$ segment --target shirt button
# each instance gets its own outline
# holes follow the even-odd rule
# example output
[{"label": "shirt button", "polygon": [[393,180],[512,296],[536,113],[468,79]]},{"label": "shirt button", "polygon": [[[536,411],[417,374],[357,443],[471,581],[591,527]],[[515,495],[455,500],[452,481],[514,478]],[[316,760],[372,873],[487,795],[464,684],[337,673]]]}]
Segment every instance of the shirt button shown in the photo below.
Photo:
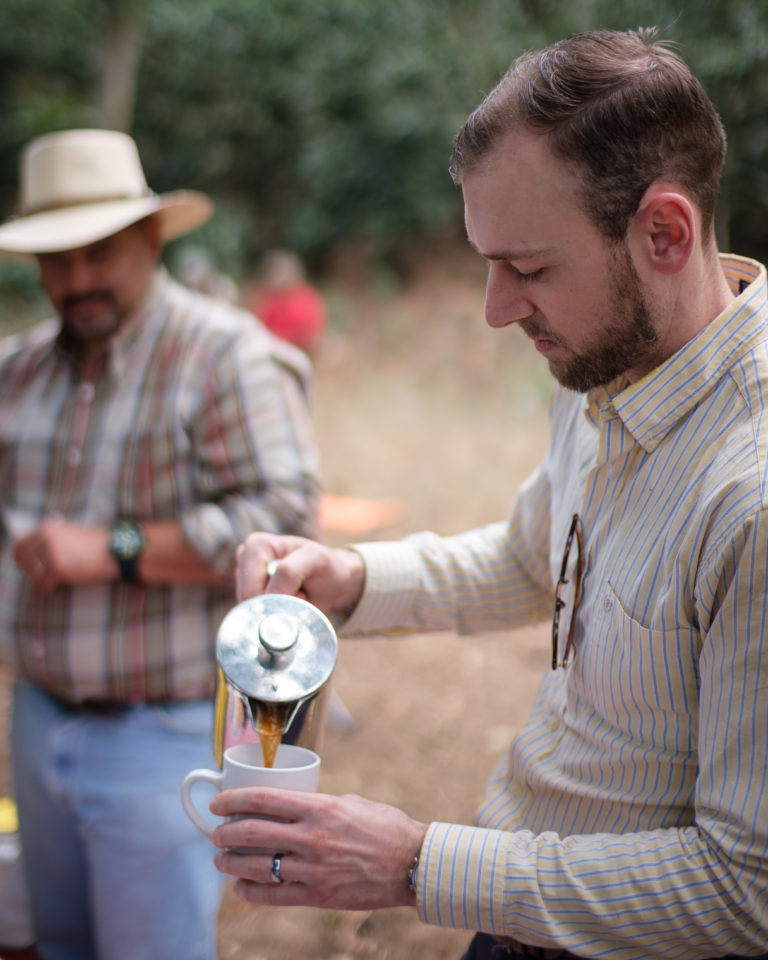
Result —
[{"label": "shirt button", "polygon": [[77,466],[81,460],[81,453],[80,449],[74,446],[70,446],[67,451],[66,459],[69,466]]},{"label": "shirt button", "polygon": [[83,404],[88,404],[92,403],[95,395],[95,388],[94,384],[88,381],[85,381],[80,384],[78,388],[78,401]]},{"label": "shirt button", "polygon": [[608,613],[612,610],[613,606],[613,600],[610,596],[606,596],[603,601],[603,608],[606,613]]}]

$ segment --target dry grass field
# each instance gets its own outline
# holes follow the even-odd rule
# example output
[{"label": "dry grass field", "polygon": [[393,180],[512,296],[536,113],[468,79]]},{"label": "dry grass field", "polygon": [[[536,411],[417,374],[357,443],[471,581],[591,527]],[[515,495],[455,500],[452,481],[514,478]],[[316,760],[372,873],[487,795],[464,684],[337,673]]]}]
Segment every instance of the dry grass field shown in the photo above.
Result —
[{"label": "dry grass field", "polygon": [[[550,386],[547,369],[518,330],[489,331],[482,318],[484,268],[476,259],[459,255],[424,268],[406,286],[345,284],[328,291],[335,326],[316,361],[314,412],[327,490],[336,495],[399,500],[403,516],[385,528],[366,531],[366,538],[394,538],[426,527],[447,535],[504,517],[517,487],[539,459],[546,443],[546,403]],[[524,722],[536,683],[547,664],[547,626],[537,629],[460,639],[446,634],[343,642],[333,683],[354,721],[350,729],[329,728],[324,740],[320,790],[333,793],[355,792],[402,807],[417,819],[469,822],[494,763],[516,729]],[[250,908],[226,893],[220,921],[220,960],[351,960],[355,958],[435,960],[460,956],[470,934],[421,925],[412,910],[342,913],[315,910]],[[326,531],[328,542],[343,543],[350,535],[339,529]],[[7,754],[0,754],[0,784],[7,788]]]}]

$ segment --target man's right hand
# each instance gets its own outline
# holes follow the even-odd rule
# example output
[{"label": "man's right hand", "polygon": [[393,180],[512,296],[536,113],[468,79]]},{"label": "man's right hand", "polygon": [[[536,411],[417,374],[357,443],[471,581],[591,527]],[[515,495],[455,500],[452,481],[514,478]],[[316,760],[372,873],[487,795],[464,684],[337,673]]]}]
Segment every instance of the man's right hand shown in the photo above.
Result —
[{"label": "man's right hand", "polygon": [[294,536],[285,536],[254,532],[237,550],[236,587],[238,601],[263,593],[280,593],[303,597],[326,613],[346,610],[357,603],[363,591],[365,579],[365,569],[362,557],[353,550],[345,548],[330,548],[314,541]]}]

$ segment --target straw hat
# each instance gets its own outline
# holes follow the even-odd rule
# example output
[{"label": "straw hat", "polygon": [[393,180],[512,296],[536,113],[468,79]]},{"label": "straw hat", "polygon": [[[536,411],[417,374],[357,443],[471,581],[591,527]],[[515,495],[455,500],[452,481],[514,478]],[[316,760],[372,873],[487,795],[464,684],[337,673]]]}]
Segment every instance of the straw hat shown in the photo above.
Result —
[{"label": "straw hat", "polygon": [[181,190],[159,195],[152,192],[147,185],[135,142],[126,133],[94,129],[65,131],[42,136],[30,142],[23,152],[21,162],[20,214],[0,226],[0,251],[20,253],[46,253],[77,248],[105,238],[151,214],[158,214],[163,242],[188,232],[205,222],[214,213],[211,201],[202,193]]}]

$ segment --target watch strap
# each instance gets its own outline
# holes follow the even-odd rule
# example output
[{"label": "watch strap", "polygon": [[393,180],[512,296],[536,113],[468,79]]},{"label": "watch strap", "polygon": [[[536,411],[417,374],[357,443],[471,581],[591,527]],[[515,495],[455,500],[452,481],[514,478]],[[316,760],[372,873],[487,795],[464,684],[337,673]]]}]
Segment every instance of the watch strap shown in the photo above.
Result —
[{"label": "watch strap", "polygon": [[146,542],[144,532],[139,522],[131,518],[122,518],[117,521],[110,534],[109,549],[118,564],[121,580],[128,583],[138,583],[140,579],[139,574],[139,560],[144,550]]}]

